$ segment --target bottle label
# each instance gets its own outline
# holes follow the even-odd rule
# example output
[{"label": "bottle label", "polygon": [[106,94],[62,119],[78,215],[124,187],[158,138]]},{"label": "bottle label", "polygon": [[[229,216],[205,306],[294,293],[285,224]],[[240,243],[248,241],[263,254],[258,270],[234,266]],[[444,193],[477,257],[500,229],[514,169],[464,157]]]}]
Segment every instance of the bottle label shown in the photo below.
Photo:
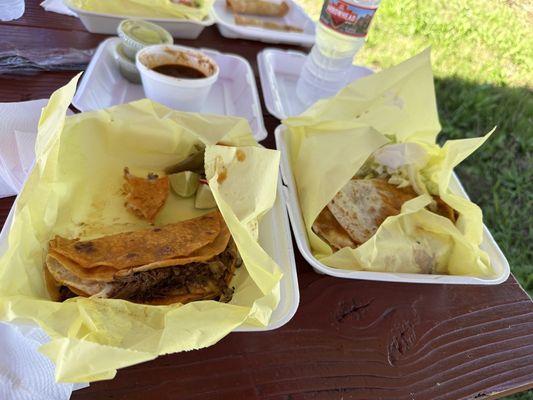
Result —
[{"label": "bottle label", "polygon": [[321,23],[339,33],[356,37],[366,37],[372,19],[377,9],[377,6],[366,6],[359,4],[356,5],[348,0],[329,0],[324,3],[320,18]]}]

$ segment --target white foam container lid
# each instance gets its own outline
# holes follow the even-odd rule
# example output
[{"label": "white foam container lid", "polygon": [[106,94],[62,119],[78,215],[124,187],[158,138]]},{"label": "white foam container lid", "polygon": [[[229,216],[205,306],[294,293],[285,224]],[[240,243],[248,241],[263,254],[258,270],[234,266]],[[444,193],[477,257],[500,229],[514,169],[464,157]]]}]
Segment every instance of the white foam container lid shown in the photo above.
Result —
[{"label": "white foam container lid", "polygon": [[235,23],[232,12],[227,9],[226,4],[226,0],[216,0],[213,6],[212,12],[221,35],[228,38],[238,38],[254,40],[269,43],[275,43],[292,44],[309,47],[313,45],[315,40],[315,23],[305,12],[301,7],[292,0],[285,0],[288,4],[290,8],[289,12],[283,17],[249,16],[251,17],[294,26],[302,28],[304,32],[286,32],[248,26],[240,26]]},{"label": "white foam container lid", "polygon": [[[263,96],[267,110],[273,115],[279,119],[283,119],[301,114],[306,108],[295,95],[296,91],[296,86],[299,76],[307,55],[305,53],[291,50],[284,50],[272,48],[267,48],[259,53],[257,57],[260,79],[263,91]],[[353,66],[350,71],[349,82],[374,73],[368,68],[360,66]]]},{"label": "white foam container lid", "polygon": [[124,15],[116,15],[104,13],[93,12],[74,7],[66,2],[64,3],[69,9],[77,14],[85,28],[92,33],[116,35],[117,28],[121,21],[125,19],[136,18],[140,18],[158,25],[164,28],[175,38],[190,39],[196,39],[204,29],[207,26],[213,25],[215,22],[210,13],[204,20],[199,21],[171,18],[149,18],[135,17]]},{"label": "white foam container lid", "polygon": [[[198,49],[213,58],[220,68],[220,74],[218,80],[213,86],[201,113],[237,116],[247,119],[251,127],[255,139],[259,141],[267,137],[259,97],[253,72],[247,60],[237,55],[221,53],[217,51],[208,49]],[[117,37],[105,40],[100,44],[80,82],[72,104],[81,111],[91,111],[146,98],[142,85],[129,82],[121,75],[113,54],[113,50],[120,41]]]},{"label": "white foam container lid", "polygon": [[[280,125],[275,130],[276,147],[281,151],[281,164],[282,178],[286,186],[284,190],[291,223],[298,247],[304,258],[312,265],[316,272],[343,278],[379,281],[444,284],[471,284],[494,285],[506,281],[510,274],[509,264],[498,245],[485,225],[483,227],[483,241],[480,247],[488,254],[495,274],[492,278],[480,278],[471,276],[395,273],[345,270],[329,267],[323,264],[312,254],[300,208],[296,186],[289,159],[289,151],[286,139],[288,132],[286,126]],[[468,198],[468,196],[454,172],[450,184],[450,188],[453,193]]]},{"label": "white foam container lid", "polygon": [[[295,315],[299,302],[299,292],[294,253],[288,217],[280,178],[278,183],[277,196],[273,207],[262,218],[259,225],[259,244],[280,267],[283,274],[280,284],[280,300],[278,306],[273,312],[268,326],[260,327],[244,324],[234,330],[244,332],[275,330],[285,324]],[[0,233],[0,258],[8,248],[8,233],[12,223],[16,202],[15,202]]]}]

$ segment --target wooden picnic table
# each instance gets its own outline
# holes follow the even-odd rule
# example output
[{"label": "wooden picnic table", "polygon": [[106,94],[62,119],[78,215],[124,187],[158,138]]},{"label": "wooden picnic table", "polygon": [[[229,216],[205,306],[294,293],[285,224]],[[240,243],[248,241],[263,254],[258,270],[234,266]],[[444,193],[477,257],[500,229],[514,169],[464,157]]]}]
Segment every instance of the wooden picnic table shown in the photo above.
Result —
[{"label": "wooden picnic table", "polygon": [[[106,399],[204,399],[262,399],[266,400],[313,399],[475,399],[496,398],[533,387],[533,303],[512,276],[503,284],[496,286],[465,286],[406,284],[340,279],[316,273],[300,254],[294,244],[301,298],[299,309],[291,321],[277,330],[260,333],[233,333],[208,349],[162,356],[152,361],[120,370],[113,380],[94,383],[72,395],[73,400]],[[76,18],[45,12],[38,4],[40,0],[26,0],[26,14],[19,20],[0,24],[0,51],[12,48],[71,48],[87,49],[96,47],[107,36],[88,33]],[[76,72],[47,72],[29,76],[0,76],[0,102],[8,102],[45,98],[74,76]],[[205,30],[198,40],[175,40],[186,45],[210,48],[242,55],[250,62],[259,85],[256,56],[259,51],[271,45],[250,41],[224,39],[214,26]],[[274,149],[273,131],[280,122],[268,113],[262,103],[265,123],[269,136],[262,144]],[[15,198],[0,199],[0,227],[4,222]]]}]

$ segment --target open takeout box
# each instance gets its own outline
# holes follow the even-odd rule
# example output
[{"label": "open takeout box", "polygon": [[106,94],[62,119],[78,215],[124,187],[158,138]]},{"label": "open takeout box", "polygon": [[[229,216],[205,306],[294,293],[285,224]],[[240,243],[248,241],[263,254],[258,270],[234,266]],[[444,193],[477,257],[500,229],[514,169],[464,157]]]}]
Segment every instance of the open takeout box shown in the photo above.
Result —
[{"label": "open takeout box", "polygon": [[[275,135],[277,148],[282,152],[281,169],[287,208],[297,245],[304,258],[312,265],[316,272],[342,278],[397,282],[416,283],[457,284],[482,284],[487,285],[498,284],[506,281],[510,273],[509,263],[488,229],[484,224],[483,228],[483,241],[480,247],[488,254],[496,274],[491,278],[485,278],[470,276],[438,275],[434,274],[416,274],[349,270],[330,267],[320,262],[313,254],[307,235],[301,211],[295,182],[288,156],[289,152],[286,139],[287,129],[281,125],[276,128]],[[453,192],[463,197],[469,198],[456,175],[453,173],[450,188]]]},{"label": "open takeout box", "polygon": [[[65,113],[75,91],[77,79],[53,94],[41,117],[36,147],[36,164],[15,204],[0,238],[0,248],[4,251],[0,258],[0,319],[8,321],[23,319],[37,322],[52,339],[40,349],[56,364],[56,378],[61,381],[82,382],[113,378],[118,368],[152,359],[162,354],[211,346],[230,332],[275,329],[288,321],[297,309],[298,291],[288,223],[278,187],[278,152],[261,148],[255,141],[244,119],[176,112],[146,100],[65,118]],[[231,284],[236,288],[232,301],[227,304],[211,301],[192,302],[186,305],[150,306],[119,300],[76,298],[60,303],[50,301],[45,285],[42,268],[48,241],[53,235],[93,237],[143,227],[145,223],[125,211],[120,193],[121,169],[125,163],[138,171],[158,170],[185,154],[199,138],[206,146],[206,169],[213,194],[243,258],[246,267],[238,272]],[[182,199],[169,199],[156,220],[156,224],[163,224],[203,214]],[[209,169],[216,160],[226,166],[226,177],[223,184],[217,181],[218,169]],[[235,147],[214,145],[220,140],[225,144],[238,146],[246,155],[246,161],[236,160]]]},{"label": "open takeout box", "polygon": [[[199,49],[213,59],[220,66],[220,74],[202,108],[201,113],[229,115],[247,119],[252,129],[254,137],[259,142],[267,137],[259,97],[253,72],[251,67],[247,60],[240,56],[232,54],[224,53],[209,49]],[[79,111],[91,111],[146,98],[142,84],[134,84],[125,79],[120,72],[114,57],[114,52],[121,39],[115,38],[110,38],[103,41],[98,47],[80,82],[72,103]]]},{"label": "open takeout box", "polygon": [[284,0],[289,6],[289,12],[283,17],[257,17],[262,20],[272,22],[294,26],[301,28],[303,32],[287,32],[252,26],[245,26],[236,24],[233,13],[228,9],[226,0],[215,0],[212,10],[212,13],[217,23],[217,26],[222,36],[229,38],[238,38],[261,41],[267,43],[280,43],[311,47],[315,41],[315,23],[295,1],[291,0]]},{"label": "open takeout box", "polygon": [[[425,51],[409,60],[383,72],[360,79],[339,92],[336,96],[318,102],[301,115],[284,120],[275,132],[277,147],[282,153],[281,169],[287,195],[289,214],[299,249],[307,260],[317,271],[342,278],[419,283],[480,284],[497,284],[506,280],[510,273],[509,264],[481,219],[481,210],[471,202],[452,169],[489,138],[491,132],[483,137],[449,141],[442,148],[435,143],[440,128],[434,91],[429,51]],[[363,165],[371,154],[389,144],[388,158],[390,165],[420,165],[409,172],[409,185],[424,185],[426,191],[405,202],[399,215],[386,218],[372,237],[355,249],[345,247],[335,252],[310,229],[319,212]],[[459,213],[454,224],[448,219],[424,209],[431,201],[428,191],[429,187]],[[433,274],[409,273],[422,270],[415,259],[421,250],[436,272],[449,267],[448,274],[437,272]]]},{"label": "open takeout box", "polygon": [[[307,55],[303,52],[292,50],[286,50],[275,48],[267,48],[258,53],[257,58],[257,62],[265,106],[269,112],[280,120],[301,114],[307,107],[295,94],[298,80],[303,68]],[[374,73],[370,68],[353,65],[348,72],[347,82],[351,82]]]},{"label": "open takeout box", "polygon": [[[196,39],[207,26],[213,25],[215,21],[210,12],[212,1],[207,0],[204,6],[206,14],[192,17],[185,17],[187,9],[180,5],[175,15],[169,11],[170,0],[138,0],[134,2],[130,0],[64,0],[66,6],[78,15],[82,23],[89,32],[101,34],[115,35],[119,24],[122,20],[132,18],[141,18],[165,28],[174,38],[191,39]],[[144,9],[151,8],[149,12]],[[175,3],[172,7],[178,7]]]}]

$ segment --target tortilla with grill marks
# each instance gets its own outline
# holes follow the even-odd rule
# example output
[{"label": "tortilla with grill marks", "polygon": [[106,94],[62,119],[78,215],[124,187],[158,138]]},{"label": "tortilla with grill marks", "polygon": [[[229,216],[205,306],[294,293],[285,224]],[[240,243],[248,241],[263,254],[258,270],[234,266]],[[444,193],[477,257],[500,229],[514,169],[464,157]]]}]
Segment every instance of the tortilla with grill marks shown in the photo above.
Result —
[{"label": "tortilla with grill marks", "polygon": [[[404,203],[418,196],[416,192],[410,187],[400,188],[380,178],[368,179],[360,179],[354,177],[339,191],[320,213],[313,224],[312,229],[317,235],[329,244],[332,249],[336,251],[346,247],[356,248],[372,237],[386,218],[399,214]],[[432,196],[435,202],[433,211],[455,222],[456,217],[453,209],[438,196]]]},{"label": "tortilla with grill marks", "polygon": [[220,234],[222,229],[221,216],[219,212],[213,212],[197,218],[159,227],[130,232],[121,233],[87,241],[80,241],[76,239],[67,239],[57,236],[51,240],[49,250],[52,254],[57,253],[73,261],[82,268],[111,267],[116,270],[125,269],[171,259],[186,258],[203,247],[213,242]]},{"label": "tortilla with grill marks", "polygon": [[240,264],[240,255],[220,212],[216,211],[199,217],[158,228],[153,228],[107,236],[89,241],[56,237],[50,241],[50,249],[46,258],[45,273],[50,294],[55,299],[66,299],[77,295],[124,299],[145,304],[166,304],[218,298],[222,301],[228,301],[231,297],[232,291],[229,286],[235,270]]}]

